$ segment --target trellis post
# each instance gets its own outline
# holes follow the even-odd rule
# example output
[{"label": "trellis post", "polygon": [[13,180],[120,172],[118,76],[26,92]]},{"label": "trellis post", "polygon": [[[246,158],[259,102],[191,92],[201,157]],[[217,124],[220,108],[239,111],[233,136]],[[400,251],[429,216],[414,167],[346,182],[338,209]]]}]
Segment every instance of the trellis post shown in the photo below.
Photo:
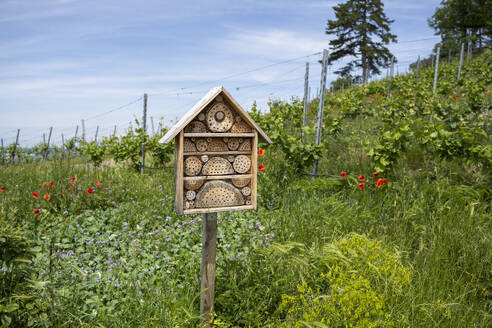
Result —
[{"label": "trellis post", "polygon": [[[306,127],[306,122],[308,109],[308,105],[309,79],[309,62],[306,62],[305,80],[304,83],[304,100],[303,113],[303,117],[302,128]],[[302,141],[305,142],[305,134],[304,129],[301,130],[302,136]]]},{"label": "trellis post", "polygon": [[433,86],[433,98],[434,98],[436,91],[437,85],[438,71],[439,63],[440,51],[440,47],[438,47],[437,50],[436,59],[435,70]]},{"label": "trellis post", "polygon": [[[47,142],[43,158],[43,161],[46,161],[48,154],[50,143],[53,127],[50,127],[50,130],[48,138],[48,142]],[[43,136],[44,138],[44,133]]]},{"label": "trellis post", "polygon": [[146,130],[147,110],[147,93],[144,93],[143,104],[143,125],[142,144],[141,149],[142,155],[141,172],[142,176],[144,174],[145,162],[145,148],[146,134]]},{"label": "trellis post", "polygon": [[459,81],[461,73],[462,63],[463,63],[464,47],[464,43],[461,43],[461,49],[460,54],[459,67],[458,72],[457,81]]},{"label": "trellis post", "polygon": [[[328,64],[328,50],[324,49],[323,52],[322,68],[320,86],[320,97],[319,101],[317,121],[316,138],[316,143],[318,146],[321,142],[323,120],[324,102],[326,86],[327,64]],[[313,178],[317,176],[318,172],[318,166],[319,164],[318,159],[315,159],[312,172]]]},{"label": "trellis post", "polygon": [[15,164],[14,163],[15,158],[16,154],[16,150],[19,139],[20,129],[18,129],[17,132],[16,139],[12,153],[11,158],[11,165]]}]

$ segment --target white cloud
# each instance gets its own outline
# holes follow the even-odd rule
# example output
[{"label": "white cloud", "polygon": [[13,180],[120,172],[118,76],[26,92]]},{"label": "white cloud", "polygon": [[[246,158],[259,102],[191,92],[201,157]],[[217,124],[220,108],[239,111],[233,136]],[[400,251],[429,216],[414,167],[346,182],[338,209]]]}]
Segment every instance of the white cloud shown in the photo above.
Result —
[{"label": "white cloud", "polygon": [[219,48],[225,52],[250,56],[254,58],[270,58],[279,60],[306,55],[322,51],[328,44],[326,37],[320,33],[319,37],[312,35],[304,35],[293,31],[276,29],[268,29],[264,30],[252,29],[238,29],[222,40],[218,41]]}]

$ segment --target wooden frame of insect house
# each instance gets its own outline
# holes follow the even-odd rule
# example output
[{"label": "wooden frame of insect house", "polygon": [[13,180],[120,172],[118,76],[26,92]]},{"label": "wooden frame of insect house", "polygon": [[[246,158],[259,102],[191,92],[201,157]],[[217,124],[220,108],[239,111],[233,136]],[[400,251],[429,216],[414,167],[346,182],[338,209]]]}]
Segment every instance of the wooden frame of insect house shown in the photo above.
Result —
[{"label": "wooden frame of insect house", "polygon": [[159,142],[168,143],[175,138],[175,207],[178,214],[210,213],[224,211],[251,210],[257,208],[257,146],[259,140],[271,143],[269,138],[247,113],[233,98],[226,89],[221,86],[212,89],[173,126]]}]

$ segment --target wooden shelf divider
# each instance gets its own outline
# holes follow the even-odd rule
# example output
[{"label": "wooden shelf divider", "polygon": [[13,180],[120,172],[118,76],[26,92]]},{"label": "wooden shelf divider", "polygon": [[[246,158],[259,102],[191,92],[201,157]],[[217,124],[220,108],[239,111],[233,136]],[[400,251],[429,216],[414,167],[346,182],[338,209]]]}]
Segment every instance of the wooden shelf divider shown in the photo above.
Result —
[{"label": "wooden shelf divider", "polygon": [[189,133],[184,133],[184,137],[241,137],[248,138],[253,137],[256,135],[253,133],[191,133],[187,132]]}]

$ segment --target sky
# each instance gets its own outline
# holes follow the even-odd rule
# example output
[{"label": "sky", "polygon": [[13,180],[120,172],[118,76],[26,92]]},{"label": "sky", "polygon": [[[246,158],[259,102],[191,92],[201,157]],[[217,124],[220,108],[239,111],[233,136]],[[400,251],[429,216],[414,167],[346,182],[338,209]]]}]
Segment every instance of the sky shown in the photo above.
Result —
[{"label": "sky", "polygon": [[[53,126],[52,143],[61,144],[62,133],[65,138],[74,137],[77,125],[81,136],[81,119],[85,120],[86,139],[94,139],[97,126],[99,137],[113,134],[115,125],[118,134],[123,133],[131,121],[142,118],[142,95],[148,93],[148,128],[152,133],[152,119],[156,129],[159,121],[169,127],[212,87],[222,84],[247,111],[256,100],[260,110],[267,110],[270,99],[290,100],[292,96],[303,98],[305,63],[310,62],[309,81],[312,98],[320,84],[320,52],[327,47],[331,37],[325,34],[327,20],[335,18],[332,7],[341,1],[302,0],[234,1],[230,0],[186,1],[149,0],[143,1],[115,0],[0,0],[0,135],[5,145],[15,142],[16,132],[20,128],[20,146],[40,143]],[[397,70],[401,73],[419,56],[427,56],[439,40],[426,22],[439,4],[440,0],[383,0],[386,15],[395,21],[391,26],[392,32],[398,36],[398,43],[388,46],[398,60]],[[327,84],[336,79],[334,72],[344,61],[329,66]]]}]

